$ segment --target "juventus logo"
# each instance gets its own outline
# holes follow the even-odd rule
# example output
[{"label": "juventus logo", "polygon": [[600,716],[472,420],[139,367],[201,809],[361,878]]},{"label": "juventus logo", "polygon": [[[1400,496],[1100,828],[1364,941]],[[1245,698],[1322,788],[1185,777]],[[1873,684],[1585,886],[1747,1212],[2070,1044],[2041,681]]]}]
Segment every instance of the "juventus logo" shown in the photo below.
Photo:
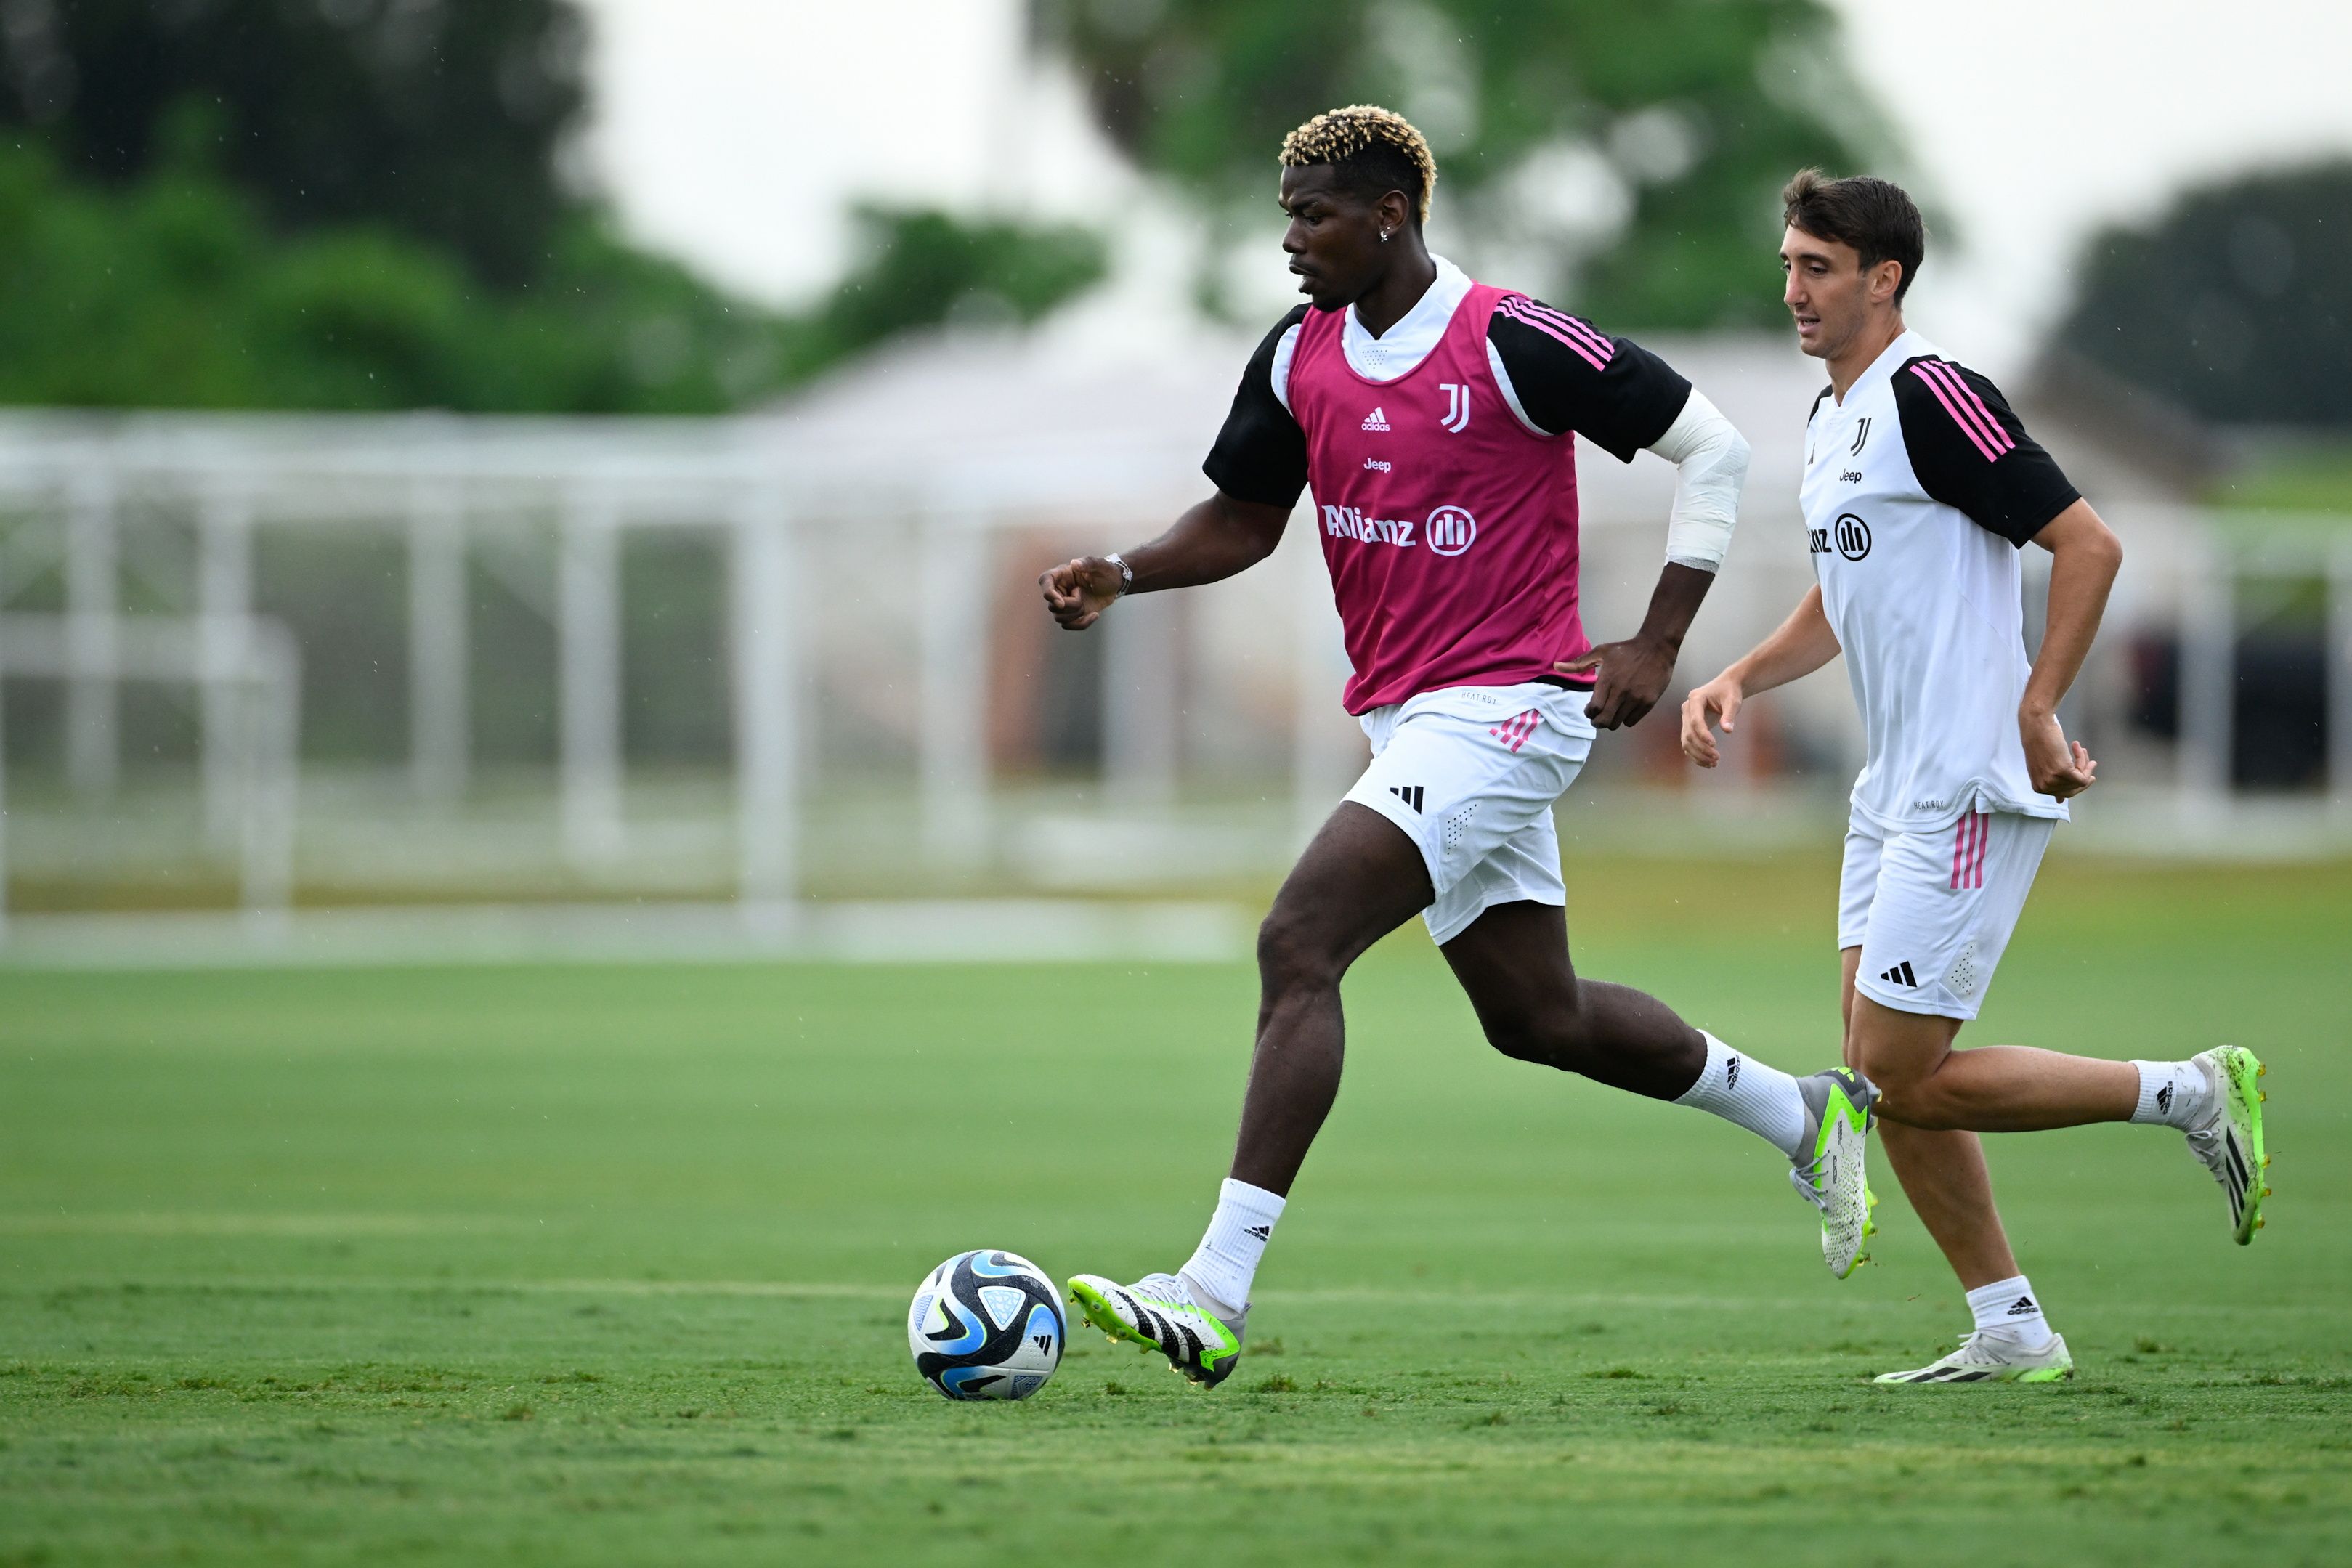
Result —
[{"label": "juventus logo", "polygon": [[1872,421],[1870,417],[1864,417],[1857,422],[1856,434],[1849,450],[1851,454],[1857,455],[1862,451],[1867,439]]},{"label": "juventus logo", "polygon": [[1446,393],[1448,399],[1446,412],[1442,421],[1442,427],[1451,433],[1459,433],[1465,429],[1470,416],[1470,389],[1466,383],[1441,383],[1441,390]]}]

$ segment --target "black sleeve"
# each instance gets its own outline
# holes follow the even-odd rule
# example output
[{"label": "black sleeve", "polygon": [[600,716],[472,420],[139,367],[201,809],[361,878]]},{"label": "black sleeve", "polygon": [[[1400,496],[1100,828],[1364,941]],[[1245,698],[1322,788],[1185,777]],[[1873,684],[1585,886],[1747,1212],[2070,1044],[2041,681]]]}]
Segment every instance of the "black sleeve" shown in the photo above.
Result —
[{"label": "black sleeve", "polygon": [[1487,333],[1528,421],[1555,436],[1574,430],[1625,463],[1663,436],[1681,413],[1690,394],[1690,384],[1659,358],[1627,339],[1609,337],[1581,320],[1524,296],[1506,296],[1490,319]]},{"label": "black sleeve", "polygon": [[2021,547],[2080,496],[2051,456],[2028,434],[1998,389],[1985,377],[1948,361],[1923,356],[1906,362],[1895,373],[1894,385],[1903,439],[1915,472],[1928,497],[1960,510],[1979,525]]},{"label": "black sleeve", "polygon": [[1293,507],[1307,482],[1307,452],[1304,431],[1272,390],[1271,371],[1276,351],[1284,335],[1304,319],[1307,306],[1296,307],[1265,336],[1251,358],[1218,438],[1203,465],[1203,471],[1220,491],[1237,499],[1286,507]]}]

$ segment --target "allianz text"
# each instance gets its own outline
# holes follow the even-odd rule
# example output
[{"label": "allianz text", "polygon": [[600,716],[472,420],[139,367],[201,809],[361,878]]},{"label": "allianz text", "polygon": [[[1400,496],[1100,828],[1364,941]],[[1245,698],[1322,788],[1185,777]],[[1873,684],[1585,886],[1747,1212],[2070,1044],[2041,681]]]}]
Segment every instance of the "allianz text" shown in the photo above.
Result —
[{"label": "allianz text", "polygon": [[1327,505],[1322,507],[1327,535],[1371,543],[1383,543],[1410,548],[1416,543],[1415,533],[1418,524],[1414,519],[1366,517],[1358,507]]}]

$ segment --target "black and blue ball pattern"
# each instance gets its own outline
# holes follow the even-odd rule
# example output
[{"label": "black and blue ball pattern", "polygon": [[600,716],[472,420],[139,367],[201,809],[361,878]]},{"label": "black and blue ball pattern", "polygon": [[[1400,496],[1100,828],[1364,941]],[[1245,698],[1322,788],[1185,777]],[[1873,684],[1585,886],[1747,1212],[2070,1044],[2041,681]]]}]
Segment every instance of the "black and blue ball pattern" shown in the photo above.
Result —
[{"label": "black and blue ball pattern", "polygon": [[908,1316],[908,1342],[919,1374],[943,1396],[957,1400],[1022,1399],[1037,1391],[1056,1370],[1066,1338],[1066,1321],[1055,1284],[1029,1260],[1006,1251],[983,1249],[960,1253],[939,1265],[917,1290]]}]

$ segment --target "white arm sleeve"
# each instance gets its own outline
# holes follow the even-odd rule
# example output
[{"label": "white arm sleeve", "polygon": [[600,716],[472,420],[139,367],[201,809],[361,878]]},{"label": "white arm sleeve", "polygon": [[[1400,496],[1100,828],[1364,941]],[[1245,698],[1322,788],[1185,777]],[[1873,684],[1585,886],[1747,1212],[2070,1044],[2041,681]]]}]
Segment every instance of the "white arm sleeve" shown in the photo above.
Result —
[{"label": "white arm sleeve", "polygon": [[1711,573],[1718,569],[1727,553],[1737,521],[1738,501],[1749,461],[1749,444],[1696,388],[1693,388],[1679,416],[1650,450],[1678,466],[1677,485],[1668,528],[1666,559]]}]

